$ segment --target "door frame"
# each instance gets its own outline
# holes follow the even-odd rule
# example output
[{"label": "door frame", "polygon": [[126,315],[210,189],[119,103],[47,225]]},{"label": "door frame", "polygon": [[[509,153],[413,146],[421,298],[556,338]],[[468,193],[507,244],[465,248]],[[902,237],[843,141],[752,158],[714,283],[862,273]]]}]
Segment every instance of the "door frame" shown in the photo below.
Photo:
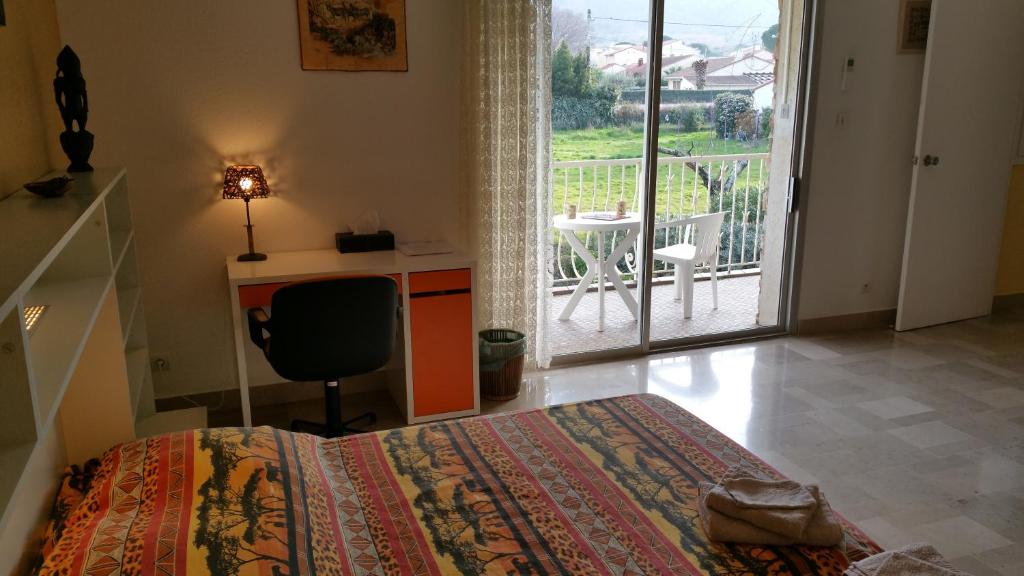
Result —
[{"label": "door frame", "polygon": [[[801,25],[801,54],[796,83],[800,88],[794,102],[794,148],[789,163],[791,178],[789,215],[787,219],[779,309],[780,324],[770,327],[761,327],[724,333],[660,340],[652,343],[650,339],[651,319],[650,299],[653,286],[653,267],[648,265],[653,259],[654,226],[648,225],[655,220],[657,170],[648,170],[651,158],[657,159],[657,138],[649,138],[650,134],[658,135],[660,127],[660,114],[650,114],[653,107],[660,106],[662,47],[661,42],[649,41],[646,105],[643,164],[644,168],[644,186],[641,206],[645,225],[638,241],[637,253],[641,254],[638,280],[639,328],[639,342],[629,346],[554,356],[551,363],[553,367],[646,356],[650,354],[738,343],[784,336],[795,332],[799,324],[799,294],[803,257],[805,221],[813,149],[814,115],[817,107],[816,92],[821,55],[819,41],[823,19],[820,0],[792,0],[793,4],[802,2],[805,16]],[[665,0],[650,0],[650,17],[649,38],[662,38],[664,29],[663,19]]]}]

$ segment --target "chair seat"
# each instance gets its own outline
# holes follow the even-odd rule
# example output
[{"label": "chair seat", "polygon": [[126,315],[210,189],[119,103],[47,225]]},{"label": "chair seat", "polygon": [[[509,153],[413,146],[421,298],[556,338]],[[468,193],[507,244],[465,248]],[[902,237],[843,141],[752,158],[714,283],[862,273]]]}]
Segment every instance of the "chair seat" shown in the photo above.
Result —
[{"label": "chair seat", "polygon": [[689,244],[676,244],[668,247],[653,250],[654,259],[665,261],[671,263],[679,263],[692,262],[695,256],[696,246]]}]

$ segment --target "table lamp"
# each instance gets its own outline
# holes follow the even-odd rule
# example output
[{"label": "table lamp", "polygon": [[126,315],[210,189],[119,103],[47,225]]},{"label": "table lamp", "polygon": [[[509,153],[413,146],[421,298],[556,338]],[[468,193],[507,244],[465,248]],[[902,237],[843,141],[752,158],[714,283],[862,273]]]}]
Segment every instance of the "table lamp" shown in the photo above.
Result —
[{"label": "table lamp", "polygon": [[239,255],[237,260],[241,262],[262,261],[268,259],[265,254],[255,252],[254,248],[253,231],[249,210],[249,203],[251,199],[268,197],[270,190],[260,167],[255,165],[232,165],[227,168],[224,175],[223,192],[223,199],[241,199],[245,201],[247,222],[246,227],[248,239],[248,253]]}]

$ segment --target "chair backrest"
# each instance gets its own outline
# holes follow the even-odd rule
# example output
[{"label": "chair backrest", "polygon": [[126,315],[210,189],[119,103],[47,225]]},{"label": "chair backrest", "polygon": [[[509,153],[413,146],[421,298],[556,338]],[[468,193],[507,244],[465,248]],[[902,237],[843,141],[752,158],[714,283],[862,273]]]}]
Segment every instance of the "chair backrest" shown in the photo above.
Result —
[{"label": "chair backrest", "polygon": [[685,227],[686,229],[681,235],[681,243],[687,243],[695,246],[695,255],[694,262],[700,264],[717,264],[713,261],[718,253],[721,240],[721,231],[726,211],[689,217],[657,224],[656,228],[666,228]]},{"label": "chair backrest", "polygon": [[270,342],[266,352],[268,360],[278,374],[290,380],[298,381],[335,379],[370,372],[385,365],[389,360],[395,344],[398,306],[398,290],[395,280],[385,276],[331,278],[294,283],[277,290],[273,295],[270,323]]}]

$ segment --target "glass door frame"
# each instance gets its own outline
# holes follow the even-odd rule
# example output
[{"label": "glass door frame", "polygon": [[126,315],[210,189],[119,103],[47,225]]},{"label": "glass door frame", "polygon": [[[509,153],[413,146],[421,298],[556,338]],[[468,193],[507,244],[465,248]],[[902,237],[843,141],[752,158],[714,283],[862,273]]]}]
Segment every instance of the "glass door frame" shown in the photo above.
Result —
[{"label": "glass door frame", "polygon": [[809,175],[814,106],[810,96],[816,82],[816,65],[821,57],[817,41],[820,34],[821,16],[818,0],[789,0],[794,4],[802,4],[804,17],[800,27],[800,60],[798,64],[793,113],[794,146],[789,160],[790,184],[786,199],[787,209],[779,302],[779,323],[773,326],[651,341],[651,298],[653,287],[653,257],[656,214],[658,139],[660,127],[660,114],[651,111],[660,109],[662,42],[654,39],[663,39],[665,0],[650,0],[649,4],[648,65],[645,105],[642,196],[640,204],[644,224],[637,242],[639,272],[637,285],[639,312],[639,342],[630,346],[554,356],[552,367],[647,355],[654,353],[717,345],[782,336],[791,333],[797,327],[798,315],[797,301],[802,255],[802,234],[806,200],[800,192]]}]

